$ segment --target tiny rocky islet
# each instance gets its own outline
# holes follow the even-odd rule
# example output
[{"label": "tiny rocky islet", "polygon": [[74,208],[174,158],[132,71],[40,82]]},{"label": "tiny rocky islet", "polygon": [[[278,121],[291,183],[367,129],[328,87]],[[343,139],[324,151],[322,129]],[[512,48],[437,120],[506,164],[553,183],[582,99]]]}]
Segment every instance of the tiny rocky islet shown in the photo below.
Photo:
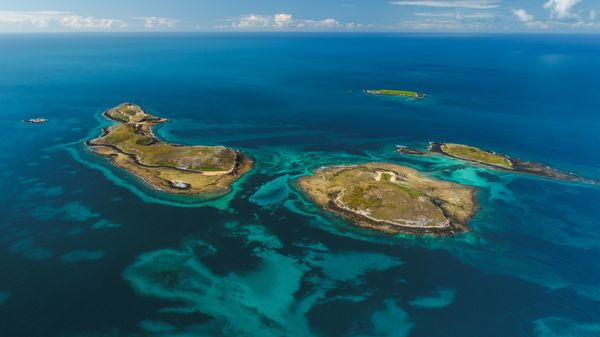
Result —
[{"label": "tiny rocky islet", "polygon": [[[478,208],[474,188],[460,184],[428,177],[409,167],[387,163],[368,163],[359,165],[323,167],[313,171],[312,175],[300,177],[295,183],[297,188],[317,205],[348,220],[358,226],[388,233],[449,235],[469,231],[468,222]],[[103,116],[117,123],[103,129],[99,137],[86,142],[92,152],[110,158],[113,164],[128,171],[156,189],[171,193],[190,195],[220,195],[229,191],[229,185],[251,169],[253,162],[241,152],[221,146],[187,146],[163,142],[154,136],[152,127],[168,120],[150,115],[137,105],[125,103],[103,112]],[[522,161],[467,145],[431,142],[427,151],[500,169],[571,181],[584,181],[575,175],[558,171],[540,164]],[[403,154],[423,156],[429,153],[398,144],[395,151]],[[393,95],[420,98],[421,94],[414,96],[403,92],[388,94]],[[366,91],[370,94],[389,95],[379,91]]]},{"label": "tiny rocky islet", "polygon": [[22,120],[23,123],[36,124],[40,124],[47,123],[49,119],[43,118],[37,117],[39,118],[33,118]]}]

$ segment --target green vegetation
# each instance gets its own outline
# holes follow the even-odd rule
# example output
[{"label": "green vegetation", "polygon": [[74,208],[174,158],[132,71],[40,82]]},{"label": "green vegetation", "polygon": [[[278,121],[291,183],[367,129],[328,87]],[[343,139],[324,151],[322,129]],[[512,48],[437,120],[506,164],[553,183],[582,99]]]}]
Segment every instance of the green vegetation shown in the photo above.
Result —
[{"label": "green vegetation", "polygon": [[200,172],[207,171],[231,171],[235,164],[236,152],[221,146],[178,146],[157,141],[150,130],[150,124],[158,123],[166,121],[144,113],[139,107],[126,104],[109,111],[107,115],[111,118],[120,121],[128,121],[111,127],[105,135],[95,140],[95,144],[102,144],[114,146],[126,154],[134,155],[141,164],[151,166],[164,166]]},{"label": "green vegetation", "polygon": [[459,144],[450,144],[446,143],[441,145],[442,151],[451,156],[457,157],[463,159],[479,162],[485,164],[501,167],[507,169],[512,169],[513,167],[512,162],[507,158],[503,156],[495,154],[491,152],[485,151],[475,147]]},{"label": "green vegetation", "polygon": [[114,164],[129,171],[157,189],[182,194],[221,194],[228,190],[229,184],[251,169],[252,165],[250,160],[242,154],[234,150],[221,146],[186,146],[165,143],[155,138],[151,128],[156,124],[166,122],[166,119],[158,118],[146,113],[138,106],[131,104],[122,104],[104,113],[106,117],[119,123],[105,129],[101,136],[86,143],[93,152],[111,159]]},{"label": "green vegetation", "polygon": [[398,96],[414,98],[420,98],[424,97],[424,95],[420,93],[412,91],[400,90],[381,89],[377,89],[375,90],[367,90],[365,91],[369,94],[379,95],[392,96]]},{"label": "green vegetation", "polygon": [[148,117],[153,117],[147,114],[138,106],[130,104],[123,104],[119,106],[106,112],[106,114],[109,118],[117,120],[124,123],[137,123]]},{"label": "green vegetation", "polygon": [[353,166],[337,166],[320,169],[311,176],[299,178],[298,187],[318,204],[327,209],[348,218],[358,225],[390,233],[406,232],[433,233],[451,233],[467,230],[466,223],[475,210],[472,189],[461,185],[432,179],[420,176],[415,170],[403,166],[381,163],[373,163]]}]

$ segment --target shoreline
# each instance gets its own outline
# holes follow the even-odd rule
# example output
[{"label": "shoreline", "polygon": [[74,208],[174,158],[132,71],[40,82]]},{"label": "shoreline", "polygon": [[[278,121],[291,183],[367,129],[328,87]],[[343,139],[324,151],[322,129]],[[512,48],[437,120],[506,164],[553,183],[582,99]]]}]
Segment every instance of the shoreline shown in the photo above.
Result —
[{"label": "shoreline", "polygon": [[[455,213],[456,209],[451,209],[457,204],[449,204],[448,200],[438,199],[442,196],[428,191],[418,198],[425,198],[443,213],[444,220],[442,224],[438,223],[431,225],[406,224],[377,218],[342,204],[340,198],[345,189],[333,193],[315,192],[315,187],[310,185],[310,180],[324,171],[340,171],[348,168],[365,167],[375,167],[383,165],[396,165],[385,163],[371,163],[359,165],[340,165],[321,168],[315,170],[313,176],[304,176],[297,179],[292,185],[313,203],[319,206],[321,210],[340,217],[355,226],[393,235],[398,234],[423,235],[448,236],[472,231],[468,224],[479,208],[476,198],[477,190],[471,186],[461,185],[462,191],[467,191],[468,199],[466,204],[460,204],[459,208],[465,207],[466,216]],[[438,185],[441,190],[451,190],[455,183],[442,180],[438,181],[422,175],[417,171],[411,168],[411,172],[419,179],[417,185],[424,183],[423,187],[427,189],[428,184]],[[375,182],[378,176],[376,171]],[[398,171],[394,174],[403,174]]]},{"label": "shoreline", "polygon": [[442,148],[445,143],[439,142],[430,142],[428,148],[430,152],[438,154],[464,161],[470,162],[487,167],[498,169],[502,171],[531,175],[546,178],[559,180],[569,182],[574,182],[585,183],[595,185],[600,185],[600,182],[595,180],[581,177],[575,174],[561,171],[552,168],[546,165],[534,162],[529,162],[509,157],[509,156],[483,150],[482,151],[492,153],[509,161],[512,168],[508,168],[498,165],[468,158],[453,155],[446,152]]},{"label": "shoreline", "polygon": [[[169,120],[147,114],[143,109],[130,103],[123,103],[113,108],[103,111],[102,116],[111,121],[119,123],[101,129],[101,135],[95,138],[84,142],[89,151],[109,159],[112,164],[127,171],[141,180],[147,185],[156,190],[173,194],[188,195],[216,194],[223,195],[230,191],[229,185],[253,168],[252,160],[239,151],[220,146],[220,147],[229,151],[234,157],[230,170],[213,171],[188,169],[172,165],[153,165],[142,162],[138,155],[129,152],[116,145],[108,143],[98,143],[120,125],[129,125],[134,128],[129,131],[143,137],[147,140],[144,144],[137,144],[142,149],[157,144],[163,144],[175,147],[195,147],[168,143],[157,138],[152,131],[152,127]],[[128,121],[115,116],[110,112],[121,113],[121,109],[133,108],[137,109],[134,118],[139,113],[143,114],[141,119],[134,121]],[[184,152],[182,155],[190,156],[194,154]],[[217,147],[203,146],[198,146],[208,149]]]}]

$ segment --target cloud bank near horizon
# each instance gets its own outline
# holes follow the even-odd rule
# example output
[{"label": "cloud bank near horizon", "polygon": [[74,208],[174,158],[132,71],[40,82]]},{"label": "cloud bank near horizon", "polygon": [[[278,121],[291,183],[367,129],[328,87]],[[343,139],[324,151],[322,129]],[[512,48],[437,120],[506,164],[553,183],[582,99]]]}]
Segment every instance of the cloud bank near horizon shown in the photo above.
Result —
[{"label": "cloud bank near horizon", "polygon": [[[164,31],[357,31],[379,31],[492,32],[531,31],[600,31],[600,23],[597,16],[600,4],[589,0],[523,0],[516,5],[505,0],[382,0],[377,4],[368,5],[356,3],[326,4],[327,0],[311,7],[312,15],[306,15],[307,9],[301,8],[294,11],[250,11],[254,6],[248,4],[238,10],[241,14],[225,15],[231,8],[219,8],[217,4],[205,4],[206,8],[214,11],[184,12],[174,3],[188,0],[175,0],[169,10],[147,10],[147,15],[130,15],[112,11],[50,10],[26,11],[0,10],[0,32],[141,32]],[[223,0],[229,2],[238,2],[242,0]]]}]

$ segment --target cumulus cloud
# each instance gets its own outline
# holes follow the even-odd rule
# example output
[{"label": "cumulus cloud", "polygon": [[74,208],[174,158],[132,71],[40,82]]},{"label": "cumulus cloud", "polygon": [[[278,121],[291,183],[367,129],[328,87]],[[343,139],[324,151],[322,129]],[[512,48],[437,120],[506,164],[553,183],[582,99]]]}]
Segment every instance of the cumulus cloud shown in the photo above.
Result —
[{"label": "cumulus cloud", "polygon": [[275,26],[278,27],[282,27],[290,25],[292,21],[292,16],[291,14],[281,13],[275,15]]},{"label": "cumulus cloud", "polygon": [[222,29],[230,28],[243,29],[272,30],[283,29],[322,29],[343,28],[347,28],[351,29],[356,28],[363,27],[363,25],[353,23],[343,24],[332,18],[328,18],[320,20],[294,19],[292,15],[288,13],[280,13],[273,15],[268,15],[248,14],[231,20],[230,26],[224,25],[215,26],[215,28]]},{"label": "cumulus cloud", "polygon": [[543,7],[550,10],[552,18],[561,19],[575,18],[578,17],[578,14],[572,12],[574,6],[581,2],[581,0],[550,0],[544,4]]},{"label": "cumulus cloud", "polygon": [[596,13],[593,9],[588,12],[582,11],[577,11],[573,8],[583,0],[548,0],[542,7],[550,11],[549,17],[545,19],[537,20],[524,9],[512,9],[511,11],[518,21],[530,28],[540,28],[544,29],[551,28],[563,29],[576,27],[591,28],[598,26],[595,21],[596,19]]},{"label": "cumulus cloud", "polygon": [[390,1],[389,3],[394,5],[409,6],[420,6],[438,8],[457,8],[480,9],[486,9],[495,8],[499,6],[500,0],[399,0],[397,1]]},{"label": "cumulus cloud", "polygon": [[145,17],[143,18],[144,22],[144,27],[149,29],[164,28],[175,28],[177,24],[179,21],[177,20],[168,18],[152,16],[153,17]]},{"label": "cumulus cloud", "polygon": [[519,21],[525,25],[530,28],[535,28],[546,29],[550,27],[551,26],[547,23],[542,21],[535,20],[534,16],[530,14],[524,9],[512,9],[511,11],[512,13],[517,19]]},{"label": "cumulus cloud", "polygon": [[124,28],[128,25],[123,21],[115,19],[109,19],[89,17],[84,17],[76,15],[68,15],[62,16],[59,20],[60,24],[64,27],[78,29],[105,29]]},{"label": "cumulus cloud", "polygon": [[514,9],[510,11],[516,16],[519,21],[525,23],[532,22],[534,19],[534,17],[525,10],[523,9]]},{"label": "cumulus cloud", "polygon": [[103,18],[98,18],[91,16],[84,17],[71,12],[57,11],[0,11],[0,24],[7,24],[14,28],[32,28],[36,29],[55,28],[64,28],[78,30],[98,30],[121,29],[127,27],[127,23],[119,19]]},{"label": "cumulus cloud", "polygon": [[268,27],[273,19],[272,17],[259,15],[249,14],[251,15],[245,15],[240,17],[238,21],[232,23],[232,27],[237,28],[249,28]]}]

